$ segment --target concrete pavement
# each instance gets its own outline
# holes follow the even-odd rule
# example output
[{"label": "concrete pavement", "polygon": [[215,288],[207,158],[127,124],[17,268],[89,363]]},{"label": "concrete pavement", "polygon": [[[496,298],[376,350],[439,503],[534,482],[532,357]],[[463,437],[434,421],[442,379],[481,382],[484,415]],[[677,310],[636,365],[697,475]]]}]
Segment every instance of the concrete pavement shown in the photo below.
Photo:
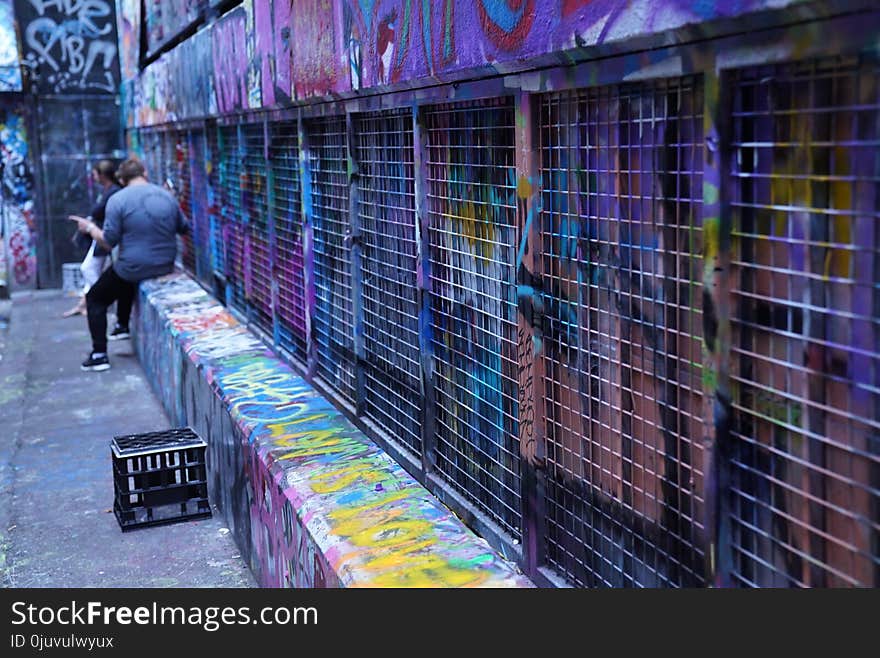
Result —
[{"label": "concrete pavement", "polygon": [[216,510],[213,518],[122,533],[112,512],[113,486],[109,443],[113,436],[169,428],[168,420],[148,384],[129,341],[110,342],[111,370],[102,373],[82,372],[79,367],[90,346],[84,317],[62,318],[61,313],[76,301],[56,290],[14,295],[8,328],[0,317],[0,464],[0,586],[9,587],[252,587],[256,584]]}]

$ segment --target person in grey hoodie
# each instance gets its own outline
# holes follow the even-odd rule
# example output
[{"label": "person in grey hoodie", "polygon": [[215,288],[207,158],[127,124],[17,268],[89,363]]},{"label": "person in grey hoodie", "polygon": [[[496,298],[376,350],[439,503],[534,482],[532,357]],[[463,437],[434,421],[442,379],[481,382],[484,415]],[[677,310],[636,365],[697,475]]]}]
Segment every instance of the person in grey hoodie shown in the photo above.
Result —
[{"label": "person in grey hoodie", "polygon": [[[130,308],[140,281],[164,275],[173,271],[177,247],[176,235],[189,232],[189,226],[175,198],[166,190],[149,182],[143,164],[135,158],[129,158],[121,164],[116,176],[125,187],[108,199],[103,229],[85,219],[77,219],[80,231],[87,234],[109,251],[118,245],[118,255],[112,267],[108,268],[86,294],[88,322],[92,341],[92,351],[82,365],[82,370],[99,371],[111,368],[107,354],[107,310],[114,301],[119,301],[118,307]],[[119,317],[111,339],[116,339],[129,337],[128,318]]]}]

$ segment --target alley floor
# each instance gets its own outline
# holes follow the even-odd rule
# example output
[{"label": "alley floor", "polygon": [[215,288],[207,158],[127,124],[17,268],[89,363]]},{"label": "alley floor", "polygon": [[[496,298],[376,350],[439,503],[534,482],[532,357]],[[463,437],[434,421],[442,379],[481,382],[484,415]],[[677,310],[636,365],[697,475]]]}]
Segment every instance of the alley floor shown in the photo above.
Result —
[{"label": "alley floor", "polygon": [[4,587],[255,587],[255,583],[216,508],[213,518],[122,532],[112,511],[113,487],[110,442],[114,436],[169,428],[168,420],[147,382],[129,341],[110,342],[111,370],[97,373],[81,371],[80,364],[90,349],[85,317],[62,318],[62,313],[76,301],[58,290],[19,294],[1,306],[12,316],[0,319],[0,474],[0,584]]}]

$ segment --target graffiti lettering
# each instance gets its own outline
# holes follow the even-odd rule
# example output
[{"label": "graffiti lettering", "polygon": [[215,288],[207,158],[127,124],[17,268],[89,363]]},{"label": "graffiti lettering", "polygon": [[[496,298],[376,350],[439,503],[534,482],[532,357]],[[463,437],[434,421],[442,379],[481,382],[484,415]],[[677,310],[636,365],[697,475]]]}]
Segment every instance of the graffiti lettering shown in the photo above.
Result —
[{"label": "graffiti lettering", "polygon": [[19,2],[24,30],[25,59],[38,70],[42,64],[50,70],[39,73],[39,83],[45,92],[60,92],[71,89],[95,89],[112,93],[117,91],[115,21],[113,5],[105,0],[28,0],[27,4]]},{"label": "graffiti lettering", "polygon": [[215,26],[213,34],[213,54],[215,87],[219,112],[227,112],[248,107],[248,58],[246,45],[247,25],[247,17],[244,9],[238,9],[229,13]]},{"label": "graffiti lettering", "polygon": [[[267,586],[516,586],[527,584],[481,542],[473,540],[459,521],[314,389],[274,358],[241,352],[214,364],[215,386],[202,380],[207,368],[184,368],[184,395],[198,401],[187,408],[188,415],[200,408],[210,409],[204,424],[188,417],[210,440],[213,462],[222,473],[215,482],[237,538],[250,554],[259,582]],[[182,279],[146,282],[143,293],[147,298],[141,312],[140,351],[171,353],[177,344],[197,351],[203,347],[203,333],[177,333],[181,324],[197,325],[197,314],[224,317],[222,307],[203,303],[201,290]],[[180,392],[163,382],[162,395],[174,399]],[[216,334],[246,330],[234,325]],[[220,419],[215,430],[208,418]],[[230,431],[230,420],[239,430]]]}]

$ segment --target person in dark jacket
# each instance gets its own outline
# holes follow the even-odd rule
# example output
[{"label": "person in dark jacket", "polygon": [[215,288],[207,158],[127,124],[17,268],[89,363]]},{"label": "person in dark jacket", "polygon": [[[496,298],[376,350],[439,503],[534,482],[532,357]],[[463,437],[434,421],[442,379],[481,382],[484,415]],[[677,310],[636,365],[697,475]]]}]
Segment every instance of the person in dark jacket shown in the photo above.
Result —
[{"label": "person in dark jacket", "polygon": [[[78,247],[89,249],[80,269],[85,283],[79,303],[64,313],[62,317],[69,317],[79,314],[86,315],[86,303],[85,296],[91,286],[95,284],[105,268],[109,253],[85,234],[78,231],[75,235],[75,243]],[[87,218],[94,222],[99,227],[103,226],[107,201],[112,195],[121,189],[115,178],[115,165],[112,161],[105,159],[96,163],[92,170],[92,177],[95,183],[100,186],[100,191],[93,207]],[[71,218],[77,217],[71,214]]]},{"label": "person in dark jacket", "polygon": [[[108,201],[103,229],[87,219],[78,218],[79,230],[88,235],[106,249],[110,250],[118,245],[119,251],[112,266],[104,272],[86,296],[88,320],[92,341],[92,351],[82,366],[83,370],[102,371],[110,368],[107,352],[107,308],[117,300],[117,309],[126,308],[129,312],[140,281],[173,272],[177,248],[177,234],[189,232],[189,226],[175,198],[166,190],[149,182],[143,164],[133,157],[121,163],[116,176],[125,187]],[[129,337],[128,316],[118,310],[117,325],[113,333],[115,338]]]}]

